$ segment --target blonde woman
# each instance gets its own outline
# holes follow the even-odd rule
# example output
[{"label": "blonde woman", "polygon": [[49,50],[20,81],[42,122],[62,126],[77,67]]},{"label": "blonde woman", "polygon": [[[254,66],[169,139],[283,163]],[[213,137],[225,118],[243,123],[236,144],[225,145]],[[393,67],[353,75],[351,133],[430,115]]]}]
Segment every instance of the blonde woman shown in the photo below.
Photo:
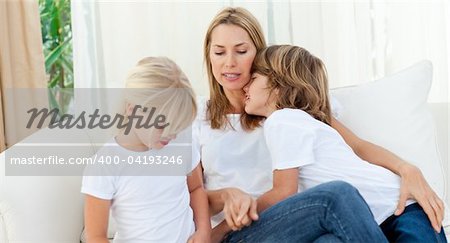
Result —
[{"label": "blonde woman", "polygon": [[271,205],[294,194],[333,180],[343,180],[355,186],[368,204],[377,222],[390,242],[447,242],[442,227],[440,234],[436,234],[427,216],[418,203],[412,200],[408,200],[406,210],[399,216],[393,215],[400,195],[400,180],[399,176],[382,167],[368,163],[358,157],[346,143],[336,130],[330,127],[331,119],[330,103],[328,96],[328,82],[325,67],[320,59],[312,55],[307,50],[296,46],[283,45],[267,47],[258,53],[253,64],[251,81],[243,88],[246,93],[245,106],[245,111],[249,114],[265,117],[264,128],[265,140],[271,155],[273,174],[273,188],[260,197],[261,205]]},{"label": "blonde woman", "polygon": [[[272,187],[271,159],[265,143],[261,124],[262,118],[247,116],[244,111],[244,94],[243,87],[250,81],[252,64],[257,52],[266,47],[263,34],[257,20],[249,12],[242,8],[226,8],[218,13],[212,21],[206,33],[204,47],[204,54],[210,89],[210,96],[206,104],[200,104],[198,123],[204,177],[214,224],[213,235],[216,240],[228,234],[224,241],[237,241],[241,237],[251,241],[255,235],[271,240],[286,239],[291,235],[309,242],[339,235],[341,240],[349,239],[344,236],[357,237],[346,231],[340,235],[331,229],[316,226],[305,227],[306,222],[320,222],[324,225],[333,225],[328,219],[320,218],[320,213],[313,213],[313,209],[304,207],[306,202],[312,199],[311,194],[317,195],[317,200],[326,198],[313,193],[306,195],[306,191],[268,209],[260,215],[259,211],[273,205],[264,205],[258,198]],[[401,177],[401,194],[396,213],[401,215],[407,198],[415,198],[427,214],[435,230],[440,230],[443,211],[442,202],[431,189],[418,169],[386,150],[357,137],[337,120],[331,117],[331,126],[338,131],[358,156],[367,161],[385,167]],[[357,232],[362,228],[376,231],[378,227],[374,221],[372,227],[360,223],[373,216],[368,212],[353,212],[341,214],[339,218]],[[344,198],[343,204],[352,203],[358,204],[357,195],[347,195],[336,189],[325,188],[327,192],[333,194],[336,202]],[[304,214],[296,213],[299,217],[293,221],[275,221],[276,215],[284,215],[290,212],[287,208],[304,208]],[[270,231],[258,228],[251,224],[256,219],[274,227]],[[248,225],[255,233],[245,236],[236,231]],[[330,201],[323,210],[329,210],[329,205],[339,205],[335,209],[341,208],[345,212],[345,205]],[[336,183],[332,186],[338,187],[347,192],[351,191],[346,184]],[[364,237],[357,240],[363,241]]]},{"label": "blonde woman", "polygon": [[[144,58],[131,70],[126,82],[125,99],[128,122],[132,122],[131,117],[145,120],[156,113],[161,116],[152,128],[146,129],[134,125],[128,130],[124,129],[96,153],[96,158],[114,162],[89,167],[83,178],[82,192],[86,194],[85,205],[85,222],[87,242],[109,242],[106,235],[110,208],[117,224],[117,231],[114,242],[209,242],[211,229],[208,208],[207,196],[203,188],[198,154],[193,153],[191,166],[191,158],[181,157],[166,146],[178,133],[188,127],[195,118],[197,109],[194,98],[195,96],[187,78],[177,65],[167,58]],[[181,162],[192,175],[186,176],[183,170],[177,170],[177,162]],[[156,166],[165,162],[164,168]],[[184,154],[186,156],[191,154],[190,147],[189,152]],[[159,169],[159,173],[154,172]]]}]

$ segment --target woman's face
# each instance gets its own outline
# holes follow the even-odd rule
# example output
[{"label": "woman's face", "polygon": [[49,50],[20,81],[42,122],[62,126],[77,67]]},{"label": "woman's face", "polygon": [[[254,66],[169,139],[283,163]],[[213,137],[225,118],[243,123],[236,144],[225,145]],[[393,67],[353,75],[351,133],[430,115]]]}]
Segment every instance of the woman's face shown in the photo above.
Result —
[{"label": "woman's face", "polygon": [[212,30],[211,37],[210,57],[212,69],[214,77],[225,90],[241,90],[249,82],[251,75],[251,67],[257,51],[255,46],[248,33],[242,28],[238,26],[230,24],[220,24]]}]

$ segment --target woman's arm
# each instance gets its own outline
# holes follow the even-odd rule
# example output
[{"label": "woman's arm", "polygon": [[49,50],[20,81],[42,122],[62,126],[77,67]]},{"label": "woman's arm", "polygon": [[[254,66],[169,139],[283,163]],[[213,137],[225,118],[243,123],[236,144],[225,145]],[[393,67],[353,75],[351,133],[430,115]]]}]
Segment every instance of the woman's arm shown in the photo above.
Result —
[{"label": "woman's arm", "polygon": [[[209,203],[209,207],[210,213],[211,215],[215,215],[219,213],[223,210],[226,193],[228,193],[228,190],[233,190],[236,188],[222,188],[224,189],[212,190],[207,190],[208,199]],[[235,189],[238,190],[240,189]]]},{"label": "woman's arm", "polygon": [[438,232],[440,231],[444,213],[444,206],[442,201],[436,194],[428,184],[419,169],[413,165],[403,160],[391,152],[381,147],[364,140],[357,136],[336,119],[332,118],[331,126],[336,130],[337,130],[347,143],[359,157],[373,164],[378,165],[390,170],[401,177],[401,186],[400,199],[395,214],[400,215],[404,210],[407,199],[412,198],[416,200],[424,210],[430,220],[434,229]]},{"label": "woman's arm", "polygon": [[110,200],[106,200],[100,199],[86,194],[85,201],[85,207],[84,212],[86,235],[87,242],[92,243],[109,243],[109,240],[107,238],[107,229],[108,225],[110,204]]},{"label": "woman's arm", "polygon": [[194,220],[196,228],[196,232],[191,236],[188,242],[209,242],[211,237],[211,231],[210,216],[208,208],[208,198],[203,186],[201,167],[199,164],[193,171],[191,175],[187,177],[187,181],[190,194],[190,205],[193,211],[194,216]]}]

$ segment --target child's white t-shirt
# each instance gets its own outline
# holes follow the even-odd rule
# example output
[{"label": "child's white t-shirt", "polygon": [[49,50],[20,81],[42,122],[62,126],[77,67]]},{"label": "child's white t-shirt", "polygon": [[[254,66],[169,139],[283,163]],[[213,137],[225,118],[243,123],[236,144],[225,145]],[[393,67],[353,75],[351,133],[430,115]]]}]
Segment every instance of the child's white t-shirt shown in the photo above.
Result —
[{"label": "child's white t-shirt", "polygon": [[[111,200],[111,212],[116,222],[117,232],[113,242],[185,242],[195,231],[195,225],[193,219],[193,212],[190,206],[190,197],[187,185],[187,176],[130,176],[125,172],[128,168],[122,164],[116,167],[110,166],[86,167],[90,174],[109,176],[84,176],[83,179],[81,192],[102,199]],[[151,156],[155,153],[151,150],[144,152],[133,152],[122,147],[113,140],[97,152],[97,159],[101,156],[109,157],[120,156],[121,158]],[[192,170],[198,165],[200,158],[197,149],[192,149]],[[125,177],[119,174],[127,174]]]},{"label": "child's white t-shirt", "polygon": [[[357,156],[336,130],[326,124],[315,119],[307,113],[299,109],[282,109],[274,112],[267,118],[264,124],[265,139],[271,155],[273,171],[299,167],[299,191],[305,190],[326,182],[334,180],[343,180],[356,187],[369,206],[378,225],[394,213],[399,199],[400,191],[400,177],[382,167],[368,163]],[[408,200],[408,204],[413,202]]]}]

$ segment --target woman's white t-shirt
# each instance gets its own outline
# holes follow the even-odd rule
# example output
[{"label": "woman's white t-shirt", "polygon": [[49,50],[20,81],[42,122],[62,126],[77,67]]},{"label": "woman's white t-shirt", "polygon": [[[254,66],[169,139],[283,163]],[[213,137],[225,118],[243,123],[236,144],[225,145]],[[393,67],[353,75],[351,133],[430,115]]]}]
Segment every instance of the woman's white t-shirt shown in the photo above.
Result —
[{"label": "woman's white t-shirt", "polygon": [[[274,112],[267,118],[264,124],[265,139],[270,151],[273,170],[279,170],[299,167],[299,191],[305,190],[326,182],[334,180],[343,180],[356,187],[369,206],[378,225],[394,213],[398,202],[400,190],[400,179],[397,175],[382,167],[368,163],[357,156],[336,130],[326,124],[315,119],[307,113],[299,109],[282,109]],[[408,204],[413,202],[408,200]]]},{"label": "woman's white t-shirt", "polygon": [[[207,190],[216,190],[231,187],[238,188],[256,198],[271,188],[272,182],[271,162],[267,147],[264,138],[262,126],[250,132],[243,131],[240,122],[240,114],[231,114],[227,116],[233,128],[228,125],[225,129],[212,129],[209,121],[206,120],[206,100],[200,100],[199,105],[199,115],[195,122],[194,128],[198,128],[199,140],[204,178],[204,185]],[[222,212],[212,217],[212,226],[214,227],[224,219]]]},{"label": "woman's white t-shirt", "polygon": [[[116,222],[117,232],[113,242],[185,242],[195,232],[195,225],[193,219],[193,212],[190,206],[190,197],[188,189],[186,176],[161,176],[141,175],[129,176],[134,172],[125,171],[131,168],[123,165],[115,167],[98,166],[85,169],[94,176],[84,176],[83,179],[81,192],[102,199],[111,200],[111,212]],[[155,156],[155,151],[150,150],[146,152],[133,152],[122,147],[113,140],[97,152],[97,158],[112,158],[117,157],[126,159],[133,155],[135,159],[145,157]],[[192,160],[192,168],[196,167],[199,161],[198,149],[193,149]],[[158,155],[163,153],[167,146],[158,151]]]}]

